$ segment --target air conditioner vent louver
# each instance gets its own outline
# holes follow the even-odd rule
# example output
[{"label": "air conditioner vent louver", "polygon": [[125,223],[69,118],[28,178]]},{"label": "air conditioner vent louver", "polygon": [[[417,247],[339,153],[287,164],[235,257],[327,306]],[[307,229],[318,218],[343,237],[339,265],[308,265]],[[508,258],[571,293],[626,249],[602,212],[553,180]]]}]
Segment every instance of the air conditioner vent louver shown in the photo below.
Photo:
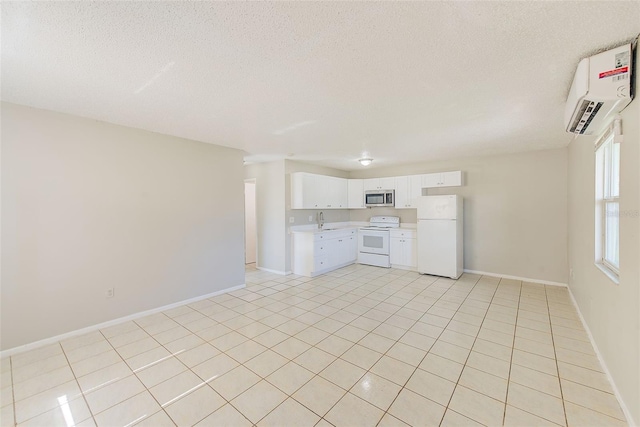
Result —
[{"label": "air conditioner vent louver", "polygon": [[593,119],[597,114],[603,104],[602,102],[596,102],[588,100],[584,100],[582,104],[570,129],[571,133],[583,134]]},{"label": "air conditioner vent louver", "polygon": [[584,59],[579,62],[567,99],[565,110],[564,124],[567,132],[582,135],[591,135],[599,133],[620,112],[632,101],[634,92],[634,63],[635,49],[631,44],[627,44]]}]

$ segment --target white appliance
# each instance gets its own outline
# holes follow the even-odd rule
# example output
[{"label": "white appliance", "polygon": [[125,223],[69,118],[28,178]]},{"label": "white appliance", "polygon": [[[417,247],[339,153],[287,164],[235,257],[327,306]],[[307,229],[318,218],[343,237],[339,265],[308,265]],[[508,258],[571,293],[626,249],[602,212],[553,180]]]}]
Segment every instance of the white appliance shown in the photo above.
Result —
[{"label": "white appliance", "polygon": [[400,217],[375,216],[371,217],[369,226],[360,228],[358,234],[358,263],[388,268],[391,268],[390,257],[390,228],[399,228],[400,222]]},{"label": "white appliance", "polygon": [[571,133],[588,135],[599,132],[614,116],[628,105],[633,98],[632,87],[632,44],[627,44],[581,60],[578,65],[570,91],[566,102],[564,123],[566,131]]},{"label": "white appliance", "polygon": [[455,279],[459,278],[463,271],[463,200],[461,196],[455,195],[440,195],[436,196],[427,196],[419,197],[417,203],[417,219],[418,273],[449,277]]},{"label": "white appliance", "polygon": [[365,192],[365,207],[383,207],[388,206],[392,207],[395,206],[395,190],[370,190]]}]

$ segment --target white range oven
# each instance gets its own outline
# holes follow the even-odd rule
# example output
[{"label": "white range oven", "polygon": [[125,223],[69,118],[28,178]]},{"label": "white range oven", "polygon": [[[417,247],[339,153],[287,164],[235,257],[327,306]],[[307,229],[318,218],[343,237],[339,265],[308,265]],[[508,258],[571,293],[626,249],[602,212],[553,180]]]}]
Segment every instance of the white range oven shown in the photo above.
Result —
[{"label": "white range oven", "polygon": [[379,216],[375,216],[370,219],[370,226],[360,228],[358,232],[358,263],[389,268],[391,267],[389,253],[390,255],[390,228],[399,228],[400,222],[400,217]]}]

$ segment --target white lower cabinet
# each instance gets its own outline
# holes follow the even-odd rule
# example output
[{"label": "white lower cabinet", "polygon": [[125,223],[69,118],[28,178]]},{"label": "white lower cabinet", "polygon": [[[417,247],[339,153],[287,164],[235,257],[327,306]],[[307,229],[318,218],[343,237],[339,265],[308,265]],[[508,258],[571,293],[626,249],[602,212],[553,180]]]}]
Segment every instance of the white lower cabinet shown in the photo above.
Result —
[{"label": "white lower cabinet", "polygon": [[417,269],[417,247],[416,230],[391,230],[390,235],[390,261],[393,267],[412,269]]},{"label": "white lower cabinet", "polygon": [[354,263],[357,258],[357,228],[344,229],[316,232],[296,232],[292,233],[293,273],[304,276],[311,277]]}]

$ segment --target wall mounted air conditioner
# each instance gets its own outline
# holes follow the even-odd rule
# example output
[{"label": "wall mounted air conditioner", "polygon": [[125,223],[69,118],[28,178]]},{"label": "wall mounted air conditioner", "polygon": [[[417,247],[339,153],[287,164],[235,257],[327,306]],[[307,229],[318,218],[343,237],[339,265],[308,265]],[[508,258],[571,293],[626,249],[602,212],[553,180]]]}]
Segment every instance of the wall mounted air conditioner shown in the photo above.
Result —
[{"label": "wall mounted air conditioner", "polygon": [[598,132],[612,120],[614,116],[628,105],[633,98],[632,87],[632,71],[633,53],[631,44],[627,44],[584,59],[579,62],[567,100],[565,111],[565,127],[567,132],[578,134],[590,135]]}]

